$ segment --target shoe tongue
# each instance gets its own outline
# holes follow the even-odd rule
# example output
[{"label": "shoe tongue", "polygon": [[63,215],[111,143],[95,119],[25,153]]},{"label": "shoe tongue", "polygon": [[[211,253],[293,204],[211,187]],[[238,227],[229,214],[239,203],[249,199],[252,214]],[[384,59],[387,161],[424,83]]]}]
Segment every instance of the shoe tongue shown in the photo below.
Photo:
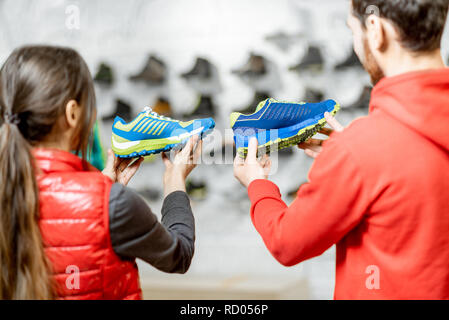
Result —
[{"label": "shoe tongue", "polygon": [[269,104],[270,99],[267,99],[259,103],[257,107],[255,112],[257,112],[263,108],[268,102]]}]

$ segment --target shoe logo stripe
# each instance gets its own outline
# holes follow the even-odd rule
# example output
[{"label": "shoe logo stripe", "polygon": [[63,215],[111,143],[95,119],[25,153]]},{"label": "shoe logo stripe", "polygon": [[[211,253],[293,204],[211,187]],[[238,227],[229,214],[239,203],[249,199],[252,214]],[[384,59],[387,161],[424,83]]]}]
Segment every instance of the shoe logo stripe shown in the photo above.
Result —
[{"label": "shoe logo stripe", "polygon": [[139,130],[143,125],[149,121],[149,119],[146,119],[140,123],[134,130],[135,131]]},{"label": "shoe logo stripe", "polygon": [[[147,134],[151,134],[158,125],[159,123],[159,121],[154,121],[154,122],[151,126],[151,130],[148,130]],[[148,129],[150,129],[149,127]]]},{"label": "shoe logo stripe", "polygon": [[143,117],[140,122],[135,131],[139,130],[141,127],[147,123],[149,119],[145,117]]},{"label": "shoe logo stripe", "polygon": [[155,127],[153,133],[155,136],[156,134],[156,132],[161,128],[164,123],[165,122],[161,122],[156,126]]},{"label": "shoe logo stripe", "polygon": [[156,122],[155,120],[151,121],[150,121],[148,125],[146,125],[144,130],[141,132],[145,134]]},{"label": "shoe logo stripe", "polygon": [[144,118],[140,116],[138,117],[130,123],[126,124],[123,125],[128,128],[128,130],[124,130],[128,132],[130,131],[134,131],[135,127],[140,124],[143,119]]},{"label": "shoe logo stripe", "polygon": [[[260,118],[254,119],[245,119],[241,120],[237,119],[236,122],[249,121],[259,121],[264,115],[271,105],[271,101],[264,107],[265,109],[259,117]],[[260,111],[261,110],[257,111],[260,112]]]},{"label": "shoe logo stripe", "polygon": [[146,133],[147,130],[151,127],[152,127],[152,126],[156,121],[153,120],[153,121],[148,122],[144,127],[143,129],[142,127],[142,133]]},{"label": "shoe logo stripe", "polygon": [[159,121],[155,122],[155,123],[152,128],[148,133],[149,134],[153,134],[153,133],[158,126],[159,125]]},{"label": "shoe logo stripe", "polygon": [[142,132],[144,131],[146,127],[150,126],[154,121],[152,121],[151,119],[145,123],[139,130],[138,132]]},{"label": "shoe logo stripe", "polygon": [[161,134],[166,127],[167,127],[169,123],[167,122],[168,123],[164,123],[166,124],[162,126],[162,127],[157,134],[158,136],[161,135]]}]

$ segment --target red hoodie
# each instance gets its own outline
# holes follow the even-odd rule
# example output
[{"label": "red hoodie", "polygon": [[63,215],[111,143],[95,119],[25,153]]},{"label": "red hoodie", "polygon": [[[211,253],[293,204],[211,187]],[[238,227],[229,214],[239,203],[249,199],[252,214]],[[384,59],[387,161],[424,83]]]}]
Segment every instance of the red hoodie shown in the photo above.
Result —
[{"label": "red hoodie", "polygon": [[273,256],[283,265],[291,266],[321,254],[331,246],[337,243],[335,299],[449,299],[449,68],[431,71],[416,72],[383,79],[373,90],[369,116],[355,120],[343,133],[334,133],[324,145],[323,151],[315,161],[309,174],[309,182],[301,187],[295,200],[289,207],[282,201],[278,186],[266,180],[255,180],[248,188],[253,223]]}]

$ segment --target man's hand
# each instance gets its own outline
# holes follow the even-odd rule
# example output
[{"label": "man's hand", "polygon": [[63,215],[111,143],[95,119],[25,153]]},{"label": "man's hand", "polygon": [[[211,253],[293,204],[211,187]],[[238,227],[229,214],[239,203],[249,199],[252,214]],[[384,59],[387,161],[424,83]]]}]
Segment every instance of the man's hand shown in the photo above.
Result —
[{"label": "man's hand", "polygon": [[[322,145],[325,140],[317,139],[310,139],[305,142],[298,145],[299,148],[304,150],[306,155],[312,158],[316,158],[321,153],[322,149]],[[322,128],[319,132],[322,134],[329,136],[334,132],[342,132],[345,128],[328,112],[324,114],[327,121],[327,123],[334,129]]]},{"label": "man's hand", "polygon": [[115,183],[120,183],[126,186],[135,174],[139,168],[144,159],[143,157],[140,158],[133,163],[132,162],[136,159],[125,159],[117,158],[112,151],[113,150],[108,150],[108,157],[106,166],[104,170],[103,169],[103,174],[107,176]]},{"label": "man's hand", "polygon": [[257,158],[258,142],[257,138],[252,138],[249,143],[248,154],[246,160],[242,159],[238,154],[234,161],[234,173],[235,177],[239,180],[241,184],[247,188],[251,183],[253,181],[259,179],[268,179],[269,174],[271,169],[271,161],[268,155],[264,155],[259,161]]},{"label": "man's hand", "polygon": [[200,140],[198,135],[191,137],[183,149],[176,152],[172,162],[164,152],[161,156],[166,168],[164,175],[164,194],[166,196],[175,191],[186,191],[185,181],[188,176],[194,169],[197,165],[202,153],[202,140]]}]

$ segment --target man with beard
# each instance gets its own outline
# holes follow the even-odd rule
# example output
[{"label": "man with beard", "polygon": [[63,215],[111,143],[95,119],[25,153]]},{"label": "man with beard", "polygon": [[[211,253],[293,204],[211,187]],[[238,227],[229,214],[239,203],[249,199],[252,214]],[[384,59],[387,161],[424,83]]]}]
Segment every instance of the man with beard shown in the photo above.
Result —
[{"label": "man with beard", "polygon": [[328,116],[328,120],[335,130],[326,141],[310,140],[299,146],[316,159],[309,173],[309,182],[301,186],[295,201],[288,207],[282,200],[278,187],[267,179],[270,168],[270,159],[256,160],[257,140],[253,139],[250,144],[248,157],[245,161],[236,159],[234,168],[236,177],[248,190],[252,220],[270,252],[282,265],[291,266],[321,254],[333,245],[337,244],[335,299],[449,299],[449,69],[445,68],[440,51],[441,41],[448,10],[448,0],[353,0],[348,22],[354,36],[354,49],[371,77],[374,87],[368,116],[357,120],[344,130],[334,119]]}]

